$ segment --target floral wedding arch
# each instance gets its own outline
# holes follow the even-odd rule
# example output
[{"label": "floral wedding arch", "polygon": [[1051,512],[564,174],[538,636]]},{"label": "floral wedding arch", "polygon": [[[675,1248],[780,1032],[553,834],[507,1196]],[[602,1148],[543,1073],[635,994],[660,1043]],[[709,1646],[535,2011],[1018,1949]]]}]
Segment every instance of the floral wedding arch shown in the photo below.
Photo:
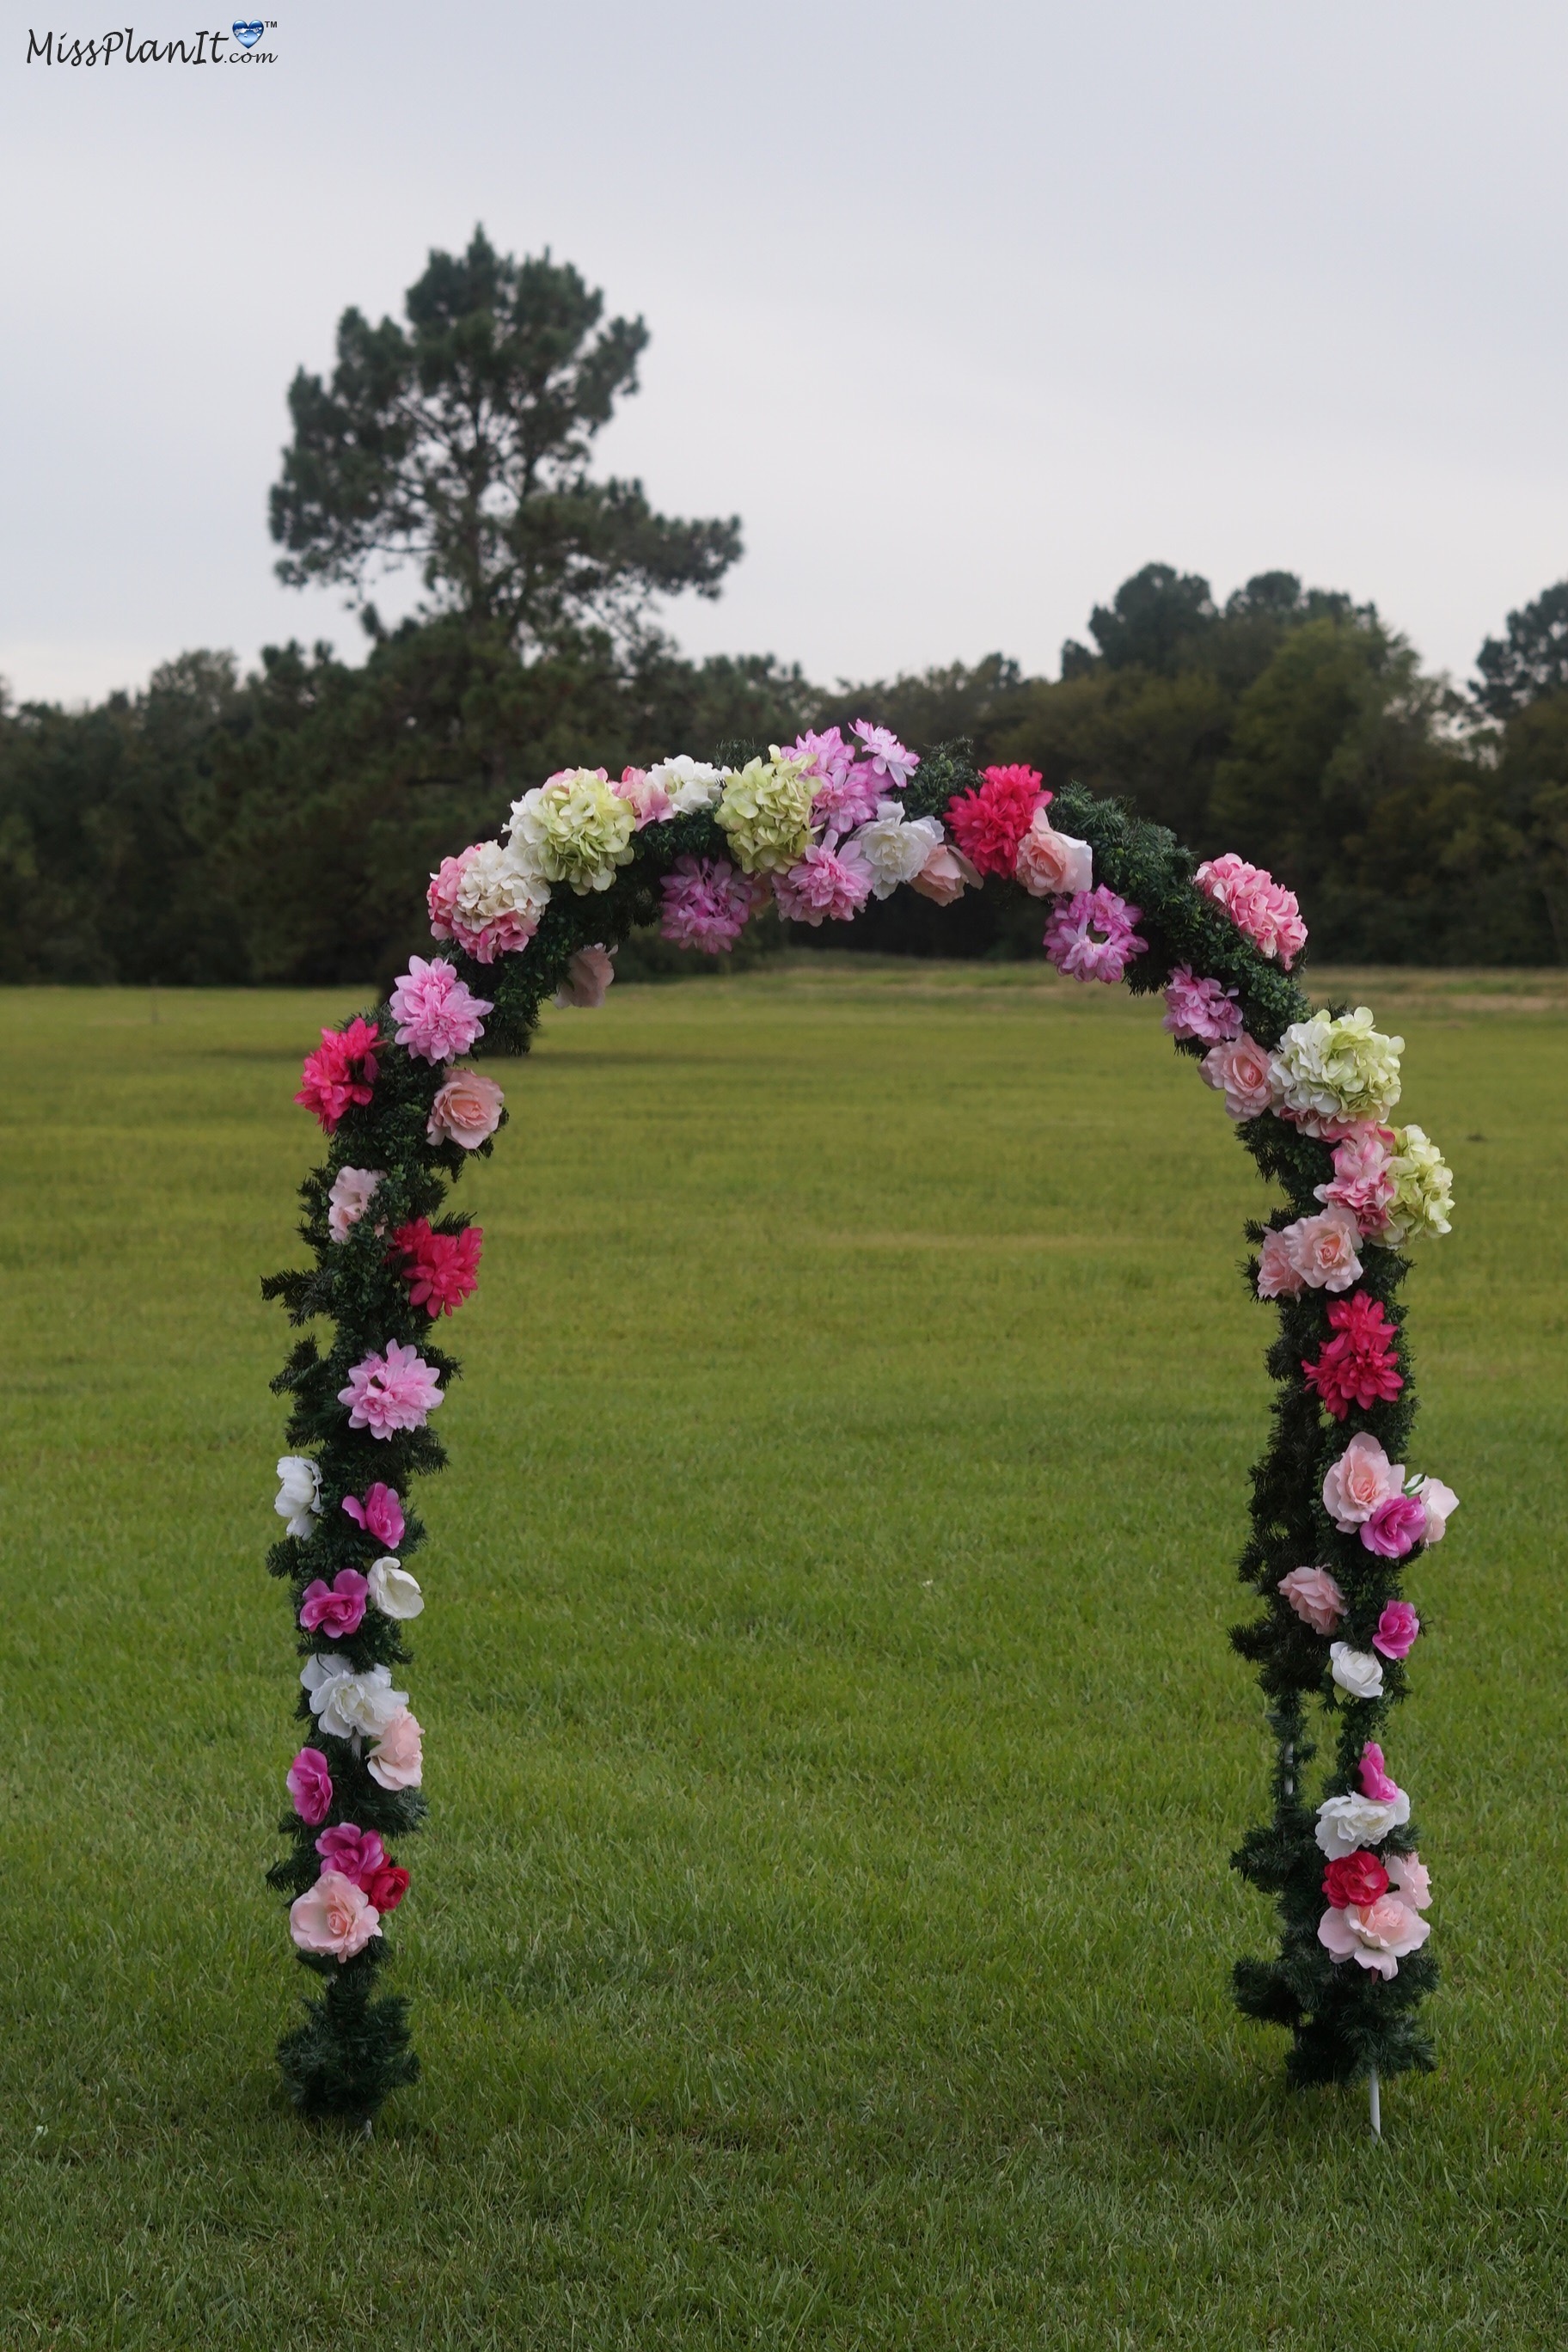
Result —
[{"label": "floral wedding arch", "polygon": [[[770,901],[786,922],[844,921],[902,887],[944,905],[994,877],[1049,903],[1044,951],[1064,974],[1164,997],[1163,1027],[1214,1089],[1282,1205],[1249,1229],[1248,1284],[1280,1318],[1266,1361],[1277,1385],[1270,1444],[1253,1474],[1252,1531],[1239,1571],[1262,1605],[1231,1637],[1257,1667],[1278,1749],[1269,1821],[1247,1834],[1234,1863],[1279,1906],[1279,1951],[1236,1966],[1236,1998],[1247,2014],[1290,2029],[1289,2076],[1300,2084],[1371,2076],[1385,2075],[1432,2063],[1416,2010],[1436,1978],[1411,1807],[1379,1744],[1421,1625],[1399,1585],[1404,1569],[1443,1536],[1455,1495],[1403,1465],[1415,1410],[1397,1296],[1415,1241],[1448,1231],[1451,1176],[1419,1127],[1394,1125],[1403,1040],[1378,1034],[1368,1009],[1313,1013],[1290,972],[1307,938],[1293,895],[1234,855],[1199,865],[1169,834],[1073,785],[1054,800],[1029,768],[973,768],[962,745],[915,756],[885,730],[859,722],[720,769],[681,757],[610,782],[603,770],[563,772],[514,803],[506,835],[445,860],[427,894],[437,956],[414,958],[384,1003],[321,1037],[296,1098],[318,1117],[331,1150],[300,1188],[312,1265],[266,1281],[296,1324],[331,1323],[331,1345],[302,1337],[273,1385],[291,1401],[270,1570],[289,1583],[299,1636],[300,1745],[287,1775],[289,1853],[268,1876],[290,1899],[291,1940],[321,1987],[279,2049],[286,2085],[301,2110],[367,2123],[389,2091],[416,2077],[403,1997],[376,1990],[410,1872],[393,1853],[424,1821],[422,1728],[402,1681],[405,1627],[426,1605],[407,1560],[424,1539],[410,1486],[446,1458],[430,1422],[458,1367],[436,1337],[476,1286],[483,1233],[443,1204],[471,1153],[488,1154],[506,1117],[500,1086],[465,1057],[526,1052],[543,1002],[601,1003],[618,940],[653,919],[674,943],[721,954]],[[1333,1760],[1316,1802],[1307,1796],[1308,1702],[1318,1701],[1334,1734]]]}]

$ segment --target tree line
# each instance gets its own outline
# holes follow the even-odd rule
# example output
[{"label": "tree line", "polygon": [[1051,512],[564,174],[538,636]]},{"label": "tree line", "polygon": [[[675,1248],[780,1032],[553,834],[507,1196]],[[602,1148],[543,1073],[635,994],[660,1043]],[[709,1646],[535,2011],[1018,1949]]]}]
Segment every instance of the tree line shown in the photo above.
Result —
[{"label": "tree line", "polygon": [[[647,617],[655,596],[715,593],[742,548],[738,520],[682,520],[657,513],[638,483],[593,478],[593,439],[635,384],[645,325],[615,318],[569,264],[500,257],[479,231],[461,257],[433,253],[398,321],[343,313],[331,381],[300,373],[289,393],[293,432],[270,508],[282,578],[345,587],[370,638],[363,664],[294,643],[267,650],[251,676],[226,652],[191,651],[155,670],[146,688],[79,711],[0,699],[0,865],[9,879],[0,978],[10,982],[331,983],[384,980],[426,938],[421,880],[445,854],[498,828],[513,796],[563,765],[638,766],[681,749],[703,757],[867,716],[919,745],[967,737],[982,761],[1028,761],[1053,789],[1073,777],[1165,825],[1202,855],[1237,849],[1298,891],[1322,960],[1524,965],[1568,960],[1568,581],[1510,615],[1464,689],[1423,672],[1411,646],[1371,605],[1269,571],[1217,604],[1203,578],[1152,562],[1125,582],[1062,651],[1059,677],[1027,677],[1005,656],[830,690],[768,655],[686,660]],[[914,954],[1012,955],[1037,950],[1038,908],[991,889],[942,911],[901,892],[837,938],[801,932],[800,942]],[[371,592],[391,566],[417,565],[425,603],[398,628],[383,625]],[[687,960],[649,941],[623,952],[623,966],[674,970]]]}]

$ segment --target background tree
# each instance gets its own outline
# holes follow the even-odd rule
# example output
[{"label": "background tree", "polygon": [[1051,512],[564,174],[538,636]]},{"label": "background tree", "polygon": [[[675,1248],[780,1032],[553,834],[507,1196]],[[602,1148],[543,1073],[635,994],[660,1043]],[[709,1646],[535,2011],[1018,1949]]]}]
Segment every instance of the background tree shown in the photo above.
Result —
[{"label": "background tree", "polygon": [[544,646],[587,623],[626,635],[654,596],[689,589],[711,597],[741,550],[739,520],[680,521],[653,512],[638,481],[589,479],[591,445],[622,397],[633,393],[647,331],[641,320],[602,322],[603,296],[547,253],[520,261],[499,256],[479,227],[462,257],[432,251],[426,271],[405,295],[406,328],[387,317],[374,327],[354,308],[341,317],[331,383],[300,370],[288,394],[295,433],[269,504],[272,535],[288,551],[276,569],[293,586],[321,580],[348,586],[374,632],[372,577],[391,563],[417,561],[433,614],[447,614],[520,650]]},{"label": "background tree", "polygon": [[1541,696],[1568,690],[1568,580],[1547,588],[1537,599],[1508,615],[1504,637],[1485,639],[1476,663],[1479,676],[1474,688],[1476,699],[1493,718],[1505,720]]}]

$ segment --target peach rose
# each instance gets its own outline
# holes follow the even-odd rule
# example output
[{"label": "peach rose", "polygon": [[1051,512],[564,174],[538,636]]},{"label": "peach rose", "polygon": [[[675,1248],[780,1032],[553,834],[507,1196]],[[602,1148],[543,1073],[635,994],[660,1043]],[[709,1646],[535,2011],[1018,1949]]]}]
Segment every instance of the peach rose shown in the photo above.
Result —
[{"label": "peach rose", "polygon": [[1378,1972],[1386,1981],[1397,1974],[1397,1960],[1422,1947],[1430,1933],[1430,1923],[1396,1894],[1390,1892],[1370,1906],[1327,1909],[1319,1925],[1319,1939],[1336,1962],[1353,1957],[1365,1969]]},{"label": "peach rose", "polygon": [[943,907],[959,898],[966,887],[980,887],[982,877],[962,852],[944,843],[932,849],[910,886],[918,892]]},{"label": "peach rose", "polygon": [[1270,1108],[1273,1101],[1270,1055],[1245,1032],[1234,1039],[1216,1045],[1204,1056],[1199,1068],[1206,1085],[1223,1091],[1226,1111],[1233,1119],[1240,1120],[1258,1117]]},{"label": "peach rose", "polygon": [[379,1914],[355,1882],[338,1870],[323,1870],[314,1886],[292,1903],[289,1915],[291,1938],[300,1950],[334,1956],[341,1963],[354,1957],[372,1938],[380,1936]]},{"label": "peach rose", "polygon": [[1069,895],[1092,889],[1092,852],[1089,843],[1055,832],[1043,807],[1037,810],[1017,848],[1015,870],[1016,877],[1032,896]]},{"label": "peach rose", "polygon": [[1302,1218],[1284,1229],[1282,1238],[1290,1263],[1307,1286],[1338,1292],[1348,1289],[1363,1274],[1357,1248],[1361,1238],[1358,1223],[1351,1212],[1337,1203],[1310,1217]]},{"label": "peach rose", "polygon": [[1325,1636],[1335,1633],[1345,1612],[1346,1603],[1342,1591],[1331,1572],[1322,1567],[1300,1567],[1282,1578],[1278,1590],[1297,1615],[1316,1633]]},{"label": "peach rose", "polygon": [[474,1150],[496,1132],[504,1101],[502,1090],[495,1081],[468,1068],[456,1069],[442,1086],[434,1098],[426,1132],[430,1142],[455,1141],[467,1150]]},{"label": "peach rose", "polygon": [[560,1008],[595,1009],[602,1005],[614,979],[613,950],[596,943],[574,953],[570,961],[565,980],[556,992],[553,1002]]},{"label": "peach rose", "polygon": [[1282,1296],[1298,1297],[1304,1286],[1301,1276],[1292,1263],[1284,1233],[1270,1229],[1266,1234],[1261,1247],[1258,1280],[1258,1293],[1260,1298],[1268,1299]]},{"label": "peach rose", "polygon": [[1323,1505],[1341,1533],[1352,1533],[1369,1518],[1382,1504],[1403,1492],[1405,1466],[1391,1465],[1381,1443],[1365,1432],[1356,1434],[1325,1476],[1322,1491]]},{"label": "peach rose", "polygon": [[420,1787],[422,1779],[422,1727],[405,1706],[395,1714],[367,1757],[367,1769],[379,1785],[390,1790]]}]

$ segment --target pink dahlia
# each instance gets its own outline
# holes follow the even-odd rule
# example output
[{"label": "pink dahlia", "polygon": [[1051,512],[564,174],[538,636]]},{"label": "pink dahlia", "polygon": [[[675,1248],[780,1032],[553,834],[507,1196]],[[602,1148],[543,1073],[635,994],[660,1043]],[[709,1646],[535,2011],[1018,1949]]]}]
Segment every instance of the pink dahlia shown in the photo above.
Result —
[{"label": "pink dahlia", "polygon": [[323,1831],[315,1842],[315,1849],[327,1868],[339,1872],[364,1890],[374,1874],[385,1866],[387,1858],[383,1842],[377,1832],[362,1830],[353,1822],[343,1822]]},{"label": "pink dahlia", "polygon": [[1080,892],[1056,908],[1043,938],[1047,959],[1063,973],[1085,981],[1098,981],[1110,985],[1122,980],[1128,962],[1146,950],[1147,942],[1134,929],[1142,911],[1102,885],[1092,892]]},{"label": "pink dahlia", "polygon": [[437,1065],[468,1051],[484,1033],[483,1015],[493,1010],[492,1003],[475,996],[445,959],[426,960],[416,955],[411,957],[409,970],[395,983],[389,1003],[395,1023],[395,1040],[415,1058]]},{"label": "pink dahlia", "polygon": [[823,843],[813,845],[792,868],[775,878],[774,895],[782,918],[819,927],[826,918],[847,922],[863,908],[871,890],[873,877],[864,856],[851,844],[839,852],[832,833]]},{"label": "pink dahlia", "polygon": [[414,1306],[424,1306],[432,1319],[450,1313],[477,1289],[477,1272],[482,1248],[482,1227],[469,1226],[456,1235],[434,1232],[426,1219],[420,1218],[397,1229],[393,1236],[394,1253],[401,1253],[406,1261],[401,1269],[402,1278],[409,1285],[410,1301]]},{"label": "pink dahlia", "polygon": [[1372,1639],[1372,1646],[1383,1655],[1393,1660],[1401,1660],[1407,1656],[1420,1633],[1420,1620],[1412,1604],[1403,1601],[1392,1601],[1385,1604]]},{"label": "pink dahlia", "polygon": [[1188,965],[1181,965],[1172,971],[1165,990],[1166,1011],[1162,1026],[1179,1040],[1195,1040],[1214,1046],[1239,1038],[1243,1019],[1237,1000],[1237,992],[1209,977],[1195,977]]},{"label": "pink dahlia", "polygon": [[399,1497],[395,1490],[377,1481],[370,1486],[363,1499],[350,1496],[343,1498],[342,1509],[378,1543],[394,1550],[402,1543],[405,1523]]},{"label": "pink dahlia", "polygon": [[1301,1360],[1306,1380],[1331,1414],[1342,1422],[1353,1402],[1364,1411],[1379,1401],[1391,1402],[1405,1385],[1395,1358],[1396,1329],[1387,1319],[1383,1306],[1358,1290],[1346,1298],[1334,1298],[1328,1307],[1328,1318],[1337,1335],[1326,1343],[1315,1361]]},{"label": "pink dahlia", "polygon": [[906,749],[890,730],[861,719],[854,722],[853,732],[859,737],[864,747],[860,756],[885,791],[899,791],[906,788],[920,763],[919,756]]},{"label": "pink dahlia", "polygon": [[982,875],[997,874],[1012,879],[1016,872],[1019,847],[1037,810],[1048,804],[1053,796],[1042,789],[1039,772],[1023,765],[986,768],[979,788],[952,797],[945,813],[948,828],[961,850]]},{"label": "pink dahlia", "polygon": [[839,784],[847,778],[858,757],[857,746],[845,743],[839,727],[834,726],[823,731],[805,730],[792,744],[783,748],[783,757],[801,763],[805,773],[821,780],[824,784]]},{"label": "pink dahlia", "polygon": [[1266,870],[1252,866],[1231,852],[1217,859],[1202,863],[1194,875],[1195,887],[1227,914],[1235,924],[1265,954],[1289,970],[1309,937],[1294,893],[1276,883]]},{"label": "pink dahlia", "polygon": [[384,1355],[368,1354],[350,1373],[348,1385],[338,1393],[338,1401],[350,1407],[350,1427],[369,1429],[374,1436],[384,1441],[397,1432],[419,1429],[444,1400],[436,1371],[411,1345],[391,1341]]},{"label": "pink dahlia", "polygon": [[378,1026],[357,1017],[341,1033],[323,1027],[321,1046],[307,1056],[302,1068],[302,1082],[294,1100],[314,1113],[326,1134],[332,1134],[350,1104],[367,1105],[371,1100],[379,1066],[374,1050],[378,1042]]},{"label": "pink dahlia", "polygon": [[710,954],[730,951],[748,920],[752,902],[749,882],[728,861],[683,856],[663,878],[660,936],[677,946],[696,948]]},{"label": "pink dahlia", "polygon": [[366,1579],[351,1568],[339,1570],[330,1587],[322,1579],[316,1579],[304,1589],[298,1622],[307,1632],[322,1631],[333,1641],[349,1636],[357,1631],[364,1616],[369,1589]]},{"label": "pink dahlia", "polygon": [[1388,1211],[1394,1197],[1396,1181],[1391,1168],[1394,1131],[1377,1125],[1358,1125],[1334,1145],[1332,1180],[1315,1189],[1316,1197],[1326,1204],[1339,1204],[1354,1215],[1363,1236],[1375,1239],[1387,1231]]}]

